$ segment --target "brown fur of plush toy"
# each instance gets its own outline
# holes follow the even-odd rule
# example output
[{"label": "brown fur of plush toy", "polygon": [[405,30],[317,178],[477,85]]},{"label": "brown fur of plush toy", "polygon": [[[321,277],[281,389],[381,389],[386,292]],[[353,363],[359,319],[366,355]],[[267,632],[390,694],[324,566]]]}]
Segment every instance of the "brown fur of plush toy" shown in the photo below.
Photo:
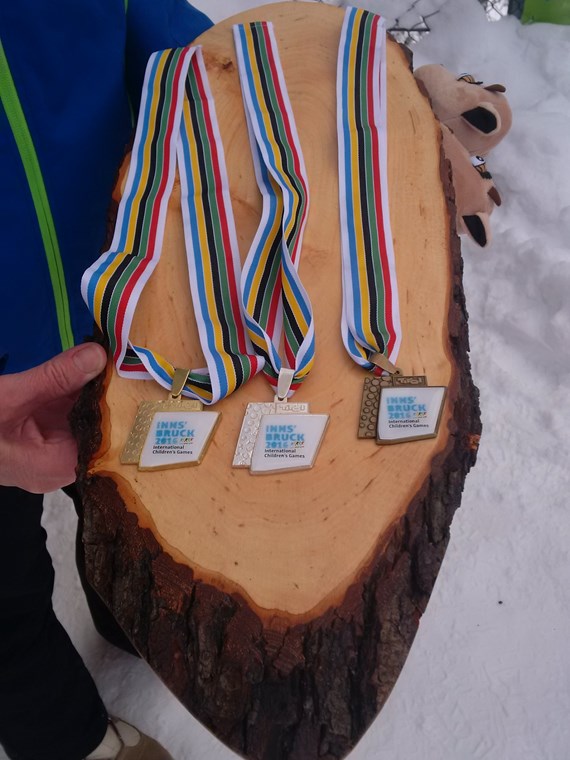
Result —
[{"label": "brown fur of plush toy", "polygon": [[504,94],[505,90],[503,85],[494,84],[486,86],[467,75],[458,78],[439,64],[430,64],[418,68],[414,73],[415,78],[422,82],[429,96],[433,110],[439,120],[448,127],[470,155],[485,155],[500,142],[510,129],[512,122],[512,112]]},{"label": "brown fur of plush toy", "polygon": [[467,235],[482,248],[487,247],[491,240],[491,232],[489,218],[495,206],[501,204],[501,198],[495,187],[491,175],[487,172],[483,159],[478,159],[475,166],[471,157],[467,151],[445,125],[441,125],[444,153],[451,163],[453,175],[453,182],[456,196],[455,201],[457,212],[456,220],[458,233]]}]

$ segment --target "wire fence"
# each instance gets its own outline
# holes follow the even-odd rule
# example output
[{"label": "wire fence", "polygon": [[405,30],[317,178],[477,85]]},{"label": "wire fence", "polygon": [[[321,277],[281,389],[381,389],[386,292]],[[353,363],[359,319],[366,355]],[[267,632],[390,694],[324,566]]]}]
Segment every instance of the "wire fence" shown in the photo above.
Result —
[{"label": "wire fence", "polygon": [[[420,13],[422,0],[414,0],[405,11],[398,16],[388,30],[397,41],[406,45],[410,45],[420,40],[423,36],[431,31],[431,21],[439,12],[439,8],[427,13]],[[524,0],[477,0],[483,7],[490,21],[497,21],[509,14],[521,16]],[[410,17],[415,15],[417,19],[414,23],[410,23]]]},{"label": "wire fence", "polygon": [[418,14],[418,20],[412,26],[401,19],[407,18],[415,12],[421,0],[415,0],[406,11],[394,20],[394,24],[387,29],[397,41],[405,45],[409,45],[420,40],[423,36],[431,31],[430,20],[439,13],[439,9],[435,10],[430,13],[422,14]]},{"label": "wire fence", "polygon": [[[446,0],[413,0],[409,2],[402,0],[392,0],[388,3],[384,0],[356,0],[356,5],[381,13],[388,20],[388,30],[397,41],[408,46],[412,45],[431,31],[433,20],[440,12],[440,8]],[[489,21],[497,21],[509,14],[521,17],[525,0],[473,0],[483,6]],[[349,4],[352,0],[317,0],[327,4],[343,6]],[[390,8],[394,15],[389,18]]]}]

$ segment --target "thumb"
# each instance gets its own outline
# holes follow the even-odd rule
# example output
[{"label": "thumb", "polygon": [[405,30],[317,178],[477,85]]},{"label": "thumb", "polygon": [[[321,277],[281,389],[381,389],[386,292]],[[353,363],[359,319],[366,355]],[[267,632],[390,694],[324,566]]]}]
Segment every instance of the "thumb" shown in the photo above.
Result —
[{"label": "thumb", "polygon": [[70,396],[81,389],[87,383],[101,373],[105,367],[107,359],[105,350],[99,345],[95,343],[86,343],[63,352],[47,362],[21,374],[18,391],[30,402],[35,403],[52,401]]}]

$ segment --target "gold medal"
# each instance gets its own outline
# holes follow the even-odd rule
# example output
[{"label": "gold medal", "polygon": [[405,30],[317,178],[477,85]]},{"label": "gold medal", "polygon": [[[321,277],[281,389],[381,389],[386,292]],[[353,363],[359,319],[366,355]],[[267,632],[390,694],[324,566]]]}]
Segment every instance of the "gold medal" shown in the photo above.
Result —
[{"label": "gold medal", "polygon": [[199,464],[203,458],[221,417],[219,412],[203,411],[203,404],[199,401],[185,398],[181,395],[190,371],[185,369],[175,369],[171,392],[168,399],[156,401],[144,401],[140,404],[132,427],[120,458],[121,464],[138,464],[140,470],[155,470]]}]

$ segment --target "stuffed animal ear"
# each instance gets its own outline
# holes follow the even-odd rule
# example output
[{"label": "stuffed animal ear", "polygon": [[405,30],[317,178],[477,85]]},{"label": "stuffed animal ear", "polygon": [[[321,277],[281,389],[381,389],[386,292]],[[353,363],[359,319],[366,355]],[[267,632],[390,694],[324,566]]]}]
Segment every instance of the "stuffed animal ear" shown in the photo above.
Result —
[{"label": "stuffed animal ear", "polygon": [[466,215],[462,217],[465,230],[469,237],[482,248],[486,247],[489,243],[491,239],[491,235],[489,221],[489,217],[487,213],[478,213],[473,215]]},{"label": "stuffed animal ear", "polygon": [[496,187],[493,185],[488,191],[489,196],[498,207],[502,205],[502,200],[500,195]]}]

